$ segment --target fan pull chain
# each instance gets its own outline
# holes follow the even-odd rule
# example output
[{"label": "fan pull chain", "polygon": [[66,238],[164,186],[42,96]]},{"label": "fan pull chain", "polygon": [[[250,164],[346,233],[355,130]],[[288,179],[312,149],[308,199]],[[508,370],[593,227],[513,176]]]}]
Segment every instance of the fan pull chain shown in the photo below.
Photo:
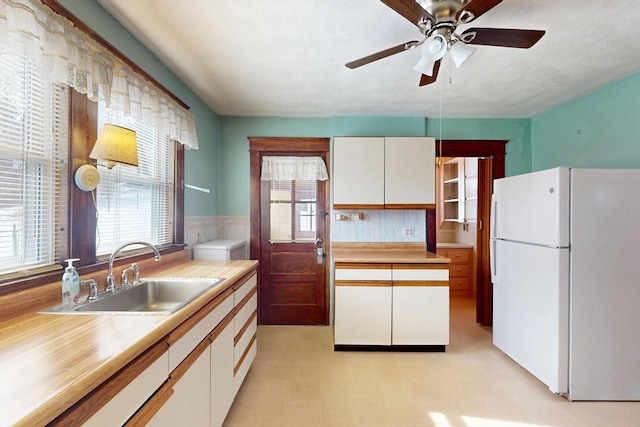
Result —
[{"label": "fan pull chain", "polygon": [[439,87],[439,153],[441,157],[443,157],[442,152],[443,154],[442,147],[442,95],[442,84],[440,84]]}]

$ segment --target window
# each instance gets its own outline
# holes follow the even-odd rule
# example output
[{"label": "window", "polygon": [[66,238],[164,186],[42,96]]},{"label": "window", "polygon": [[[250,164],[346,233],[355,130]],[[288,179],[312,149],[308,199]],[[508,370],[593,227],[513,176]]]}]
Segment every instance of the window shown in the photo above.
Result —
[{"label": "window", "polygon": [[[173,141],[178,141],[187,147],[197,149],[198,145],[194,118],[188,107],[154,80],[138,74],[130,61],[123,62],[107,43],[94,34],[85,34],[77,28],[83,27],[53,0],[40,2],[5,2],[6,14],[0,14],[0,114],[0,285],[7,290],[35,286],[57,279],[64,258],[81,258],[80,267],[97,263],[96,255],[110,253],[118,244],[136,239],[149,241],[157,245],[176,244],[175,249],[181,248],[183,239],[183,189],[174,187],[174,182],[181,182],[184,171],[184,151]],[[98,130],[106,121],[132,128],[138,133],[139,167],[134,168],[118,165],[113,171],[100,167],[102,182],[94,194],[84,193],[73,184],[72,170],[87,161]],[[126,118],[115,113],[116,105],[135,119]],[[111,106],[109,110],[102,105],[97,119],[97,101],[105,101]]]},{"label": "window", "polygon": [[174,172],[173,157],[174,143],[166,135],[129,117],[125,117],[122,112],[107,108],[103,102],[98,104],[98,132],[106,122],[119,125],[136,131],[138,149],[139,167],[134,167],[120,164],[111,169],[100,167],[101,180],[96,192],[97,225],[96,244],[96,252],[97,256],[109,254],[125,241],[142,240],[158,245],[173,243],[173,196]]},{"label": "window", "polygon": [[22,276],[25,272],[42,270],[61,262],[67,251],[67,219],[68,120],[69,99],[67,86],[47,84],[34,63],[17,54],[3,52],[0,56],[0,275],[18,271]]},{"label": "window", "polygon": [[304,241],[313,241],[316,237],[316,218],[317,180],[311,180],[277,181],[273,179],[270,183],[270,240],[275,242]]}]

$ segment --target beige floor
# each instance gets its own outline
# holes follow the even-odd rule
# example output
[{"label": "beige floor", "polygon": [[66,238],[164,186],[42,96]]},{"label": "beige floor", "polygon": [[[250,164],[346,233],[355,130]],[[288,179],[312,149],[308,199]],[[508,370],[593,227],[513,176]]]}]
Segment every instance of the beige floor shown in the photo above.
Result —
[{"label": "beige floor", "polygon": [[328,327],[288,327],[260,326],[258,334],[258,355],[225,422],[225,427],[272,426],[412,426],[465,427],[478,426],[515,427],[554,426],[605,427],[640,426],[640,402],[570,402],[552,393],[540,382],[498,350],[491,345],[491,331],[476,325],[473,301],[466,299],[454,299],[451,308],[451,343],[443,353],[333,352],[332,329]]}]

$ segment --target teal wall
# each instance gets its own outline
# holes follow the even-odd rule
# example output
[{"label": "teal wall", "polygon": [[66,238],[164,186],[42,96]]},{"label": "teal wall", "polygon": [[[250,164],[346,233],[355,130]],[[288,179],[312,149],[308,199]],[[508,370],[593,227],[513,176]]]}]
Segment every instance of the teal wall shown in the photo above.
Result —
[{"label": "teal wall", "polygon": [[640,168],[640,73],[637,73],[597,91],[557,107],[537,116],[532,119],[533,152],[532,170],[540,170],[560,166],[607,168]]},{"label": "teal wall", "polygon": [[[427,136],[434,136],[438,139],[484,139],[507,140],[505,163],[505,172],[507,176],[515,175],[531,171],[531,146],[530,119],[448,119],[428,118],[427,123]],[[440,133],[442,126],[442,135]]]},{"label": "teal wall", "polygon": [[231,216],[249,216],[249,145],[248,136],[261,137],[278,136],[309,137],[358,136],[374,135],[381,136],[424,136],[425,128],[425,119],[420,117],[356,117],[310,118],[254,117],[221,117],[220,118],[220,193],[219,214]]},{"label": "teal wall", "polygon": [[508,176],[562,165],[578,167],[640,167],[640,72],[634,75],[529,119],[446,119],[415,117],[341,117],[319,118],[245,117],[220,117],[206,105],[156,57],[142,45],[103,9],[96,1],[60,0],[63,5],[190,106],[195,116],[200,147],[198,151],[187,150],[185,167],[186,183],[211,189],[211,193],[207,194],[187,189],[185,193],[185,214],[189,216],[210,215],[232,215],[247,216],[249,212],[249,136],[312,136],[322,137],[376,135],[385,136],[433,136],[445,139],[507,139],[506,172]]},{"label": "teal wall", "polygon": [[219,150],[218,140],[220,123],[217,114],[212,110],[151,52],[134,37],[94,0],[87,1],[69,0],[58,0],[62,5],[139,66],[189,106],[195,117],[200,150],[185,150],[185,181],[189,184],[211,189],[211,193],[207,194],[189,189],[185,189],[185,215],[216,215],[218,206]]},{"label": "teal wall", "polygon": [[[228,117],[220,117],[220,154],[222,161],[220,169],[220,199],[219,214],[245,216],[249,214],[249,136],[296,136],[319,137],[350,136],[431,136],[440,137],[440,120],[421,117],[376,117],[343,116],[330,118]],[[525,119],[442,119],[442,139],[502,139],[511,141],[507,144],[507,174],[511,175],[530,171],[531,159],[530,120]]]},{"label": "teal wall", "polygon": [[261,137],[278,136],[282,137],[293,136],[318,137],[327,137],[327,130],[329,126],[329,120],[325,118],[292,118],[270,117],[220,117],[220,193],[219,214],[231,216],[249,216],[249,208],[250,176],[249,165],[249,136]]},{"label": "teal wall", "polygon": [[425,136],[425,121],[423,117],[381,117],[373,116],[369,117],[353,116],[343,116],[341,117],[331,117],[331,123],[330,136]]}]

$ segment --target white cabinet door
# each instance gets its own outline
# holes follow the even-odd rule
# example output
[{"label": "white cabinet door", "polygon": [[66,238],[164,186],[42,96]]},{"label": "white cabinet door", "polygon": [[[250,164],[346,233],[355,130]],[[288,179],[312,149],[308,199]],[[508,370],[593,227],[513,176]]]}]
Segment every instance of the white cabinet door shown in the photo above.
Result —
[{"label": "white cabinet door", "polygon": [[390,282],[385,286],[335,286],[335,315],[334,344],[339,345],[391,345],[391,337],[392,288]]},{"label": "white cabinet door", "polygon": [[393,345],[447,345],[449,341],[449,286],[393,286]]},{"label": "white cabinet door", "polygon": [[234,399],[234,380],[233,376],[234,362],[234,331],[233,322],[229,322],[220,333],[213,341],[210,347],[211,351],[211,427],[220,427],[223,423]]},{"label": "white cabinet door", "polygon": [[385,138],[380,137],[335,137],[333,143],[333,169],[332,173],[333,195],[333,205],[363,205],[376,206],[382,208],[384,204],[384,170],[385,166],[384,155]]},{"label": "white cabinet door", "polygon": [[177,382],[173,387],[174,393],[150,421],[148,426],[166,427],[184,425],[186,421],[190,426],[199,427],[208,427],[210,423],[209,413],[210,397],[210,350],[208,346]]},{"label": "white cabinet door", "polygon": [[384,185],[385,205],[435,205],[436,201],[435,148],[435,139],[431,137],[394,137],[385,139],[385,160],[384,164],[385,176]]},{"label": "white cabinet door", "polygon": [[169,357],[167,352],[166,352],[154,362],[124,388],[113,398],[108,402],[83,425],[90,426],[123,425],[165,381],[169,374],[168,369]]},{"label": "white cabinet door", "polygon": [[392,345],[445,345],[449,343],[449,272],[447,264],[417,265],[413,266],[399,265],[393,265],[393,292]]},{"label": "white cabinet door", "polygon": [[187,356],[222,320],[227,314],[233,310],[233,297],[230,295],[216,307],[183,336],[175,342],[172,342],[169,348],[169,371],[173,371]]}]

